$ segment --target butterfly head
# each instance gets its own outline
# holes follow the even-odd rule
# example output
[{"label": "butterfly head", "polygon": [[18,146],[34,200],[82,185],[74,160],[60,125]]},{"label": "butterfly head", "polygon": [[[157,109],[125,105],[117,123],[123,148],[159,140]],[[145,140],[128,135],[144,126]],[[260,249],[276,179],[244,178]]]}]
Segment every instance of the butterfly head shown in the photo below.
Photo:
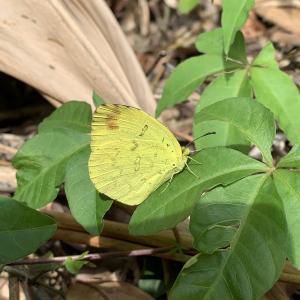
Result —
[{"label": "butterfly head", "polygon": [[190,149],[186,147],[181,147],[182,152],[182,156],[185,158],[187,158],[188,157],[190,153]]}]

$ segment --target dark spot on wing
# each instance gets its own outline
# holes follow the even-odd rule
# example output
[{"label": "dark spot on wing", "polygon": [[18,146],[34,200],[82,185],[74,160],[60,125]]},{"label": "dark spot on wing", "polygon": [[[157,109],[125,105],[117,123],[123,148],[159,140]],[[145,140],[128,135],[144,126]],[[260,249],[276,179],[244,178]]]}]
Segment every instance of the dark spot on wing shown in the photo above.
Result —
[{"label": "dark spot on wing", "polygon": [[139,157],[141,156],[137,157],[134,163],[135,165],[135,171],[138,171],[140,168],[140,163],[141,157]]},{"label": "dark spot on wing", "polygon": [[167,143],[167,145],[166,143],[167,147],[171,146]]},{"label": "dark spot on wing", "polygon": [[133,144],[133,145],[130,149],[131,151],[135,151],[137,149],[138,145],[138,144],[134,139]]},{"label": "dark spot on wing", "polygon": [[140,132],[139,136],[143,136],[148,129],[148,125],[147,124],[143,126],[145,127],[142,128],[141,134]]},{"label": "dark spot on wing", "polygon": [[107,119],[106,117],[105,122],[106,124],[108,129],[113,130],[115,130],[119,128],[118,122],[119,118],[119,116],[120,112],[119,107],[115,106],[110,109],[112,110],[111,112],[107,114]]},{"label": "dark spot on wing", "polygon": [[163,143],[165,138],[163,136],[162,140],[162,144]]}]

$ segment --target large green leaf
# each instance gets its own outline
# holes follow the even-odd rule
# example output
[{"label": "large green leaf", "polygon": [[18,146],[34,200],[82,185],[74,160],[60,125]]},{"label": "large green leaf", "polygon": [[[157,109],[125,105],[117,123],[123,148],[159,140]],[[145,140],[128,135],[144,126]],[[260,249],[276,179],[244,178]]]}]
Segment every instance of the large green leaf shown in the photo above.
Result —
[{"label": "large green leaf", "polygon": [[89,146],[90,139],[89,135],[91,118],[91,108],[87,103],[75,101],[71,101],[63,105],[55,111],[47,118],[43,121],[39,127],[39,134],[34,137],[23,145],[13,159],[13,164],[17,171],[17,176],[18,184],[15,196],[15,199],[26,202],[31,207],[38,208],[43,206],[55,199],[60,185],[64,182],[65,170],[66,165],[71,158]]},{"label": "large green leaf", "polygon": [[55,129],[62,129],[60,128],[75,130],[76,132],[89,133],[91,129],[90,126],[92,115],[91,109],[90,105],[84,102],[74,101],[69,101],[57,109],[48,117],[44,119],[44,120],[39,126],[38,132],[41,133],[52,131]]},{"label": "large green leaf", "polygon": [[205,149],[194,156],[192,160],[188,164],[194,175],[186,168],[179,174],[175,176],[171,183],[166,183],[150,195],[135,211],[131,219],[129,226],[130,232],[134,234],[147,235],[165,229],[173,227],[189,215],[196,201],[204,190],[210,189],[220,184],[225,185],[244,177],[257,172],[264,172],[269,168],[262,163],[254,160],[247,156],[235,150],[220,147],[216,148]]},{"label": "large green leaf", "polygon": [[53,219],[19,203],[12,199],[4,197],[0,197],[0,264],[7,264],[12,262],[33,252],[41,245],[53,235],[56,229],[56,224]]},{"label": "large green leaf", "polygon": [[272,47],[269,43],[262,51],[263,51],[253,63],[253,65],[250,70],[251,77],[251,81],[257,100],[272,111],[279,123],[279,125],[285,132],[292,143],[300,143],[300,136],[299,132],[300,124],[300,120],[299,116],[300,112],[300,96],[297,88],[292,79],[286,74],[278,69],[275,61],[272,55],[274,52]]},{"label": "large green leaf", "polygon": [[34,137],[23,145],[19,150],[13,160],[13,164],[17,171],[17,178],[18,184],[15,196],[15,199],[26,202],[28,206],[35,208],[41,207],[54,200],[58,192],[59,186],[63,183],[65,174],[65,167],[71,157],[80,152],[89,145],[90,138],[88,134],[78,134],[74,131],[61,128],[59,131],[47,131]]},{"label": "large green leaf", "polygon": [[288,234],[289,238],[288,249],[288,257],[291,262],[300,270],[300,171],[276,170],[274,173],[274,181],[279,194],[281,197],[284,205],[287,223],[288,225]]},{"label": "large green leaf", "polygon": [[275,135],[275,124],[273,114],[262,105],[250,98],[230,98],[218,102],[206,107],[196,114],[195,121],[196,126],[201,126],[201,122],[216,120],[226,122],[237,130],[246,137],[249,141],[257,146],[260,150],[262,152],[263,158],[269,165],[272,165],[271,147],[273,139]]},{"label": "large green leaf", "polygon": [[159,102],[157,108],[156,115],[159,115],[163,110],[187,99],[190,94],[204,81],[207,76],[226,70],[231,69],[238,68],[238,65],[229,61],[227,63],[222,56],[213,54],[204,54],[204,55],[193,57],[186,60],[178,65],[172,73],[166,82],[163,93],[162,97]]},{"label": "large green leaf", "polygon": [[[224,55],[224,43],[223,32],[222,28],[217,28],[213,30],[206,32],[200,34],[197,39],[195,45],[198,51],[203,53],[210,54],[216,54],[222,56]],[[243,64],[247,64],[247,58],[245,44],[243,35],[241,32],[237,32],[234,42],[232,46],[227,58],[236,60]]]},{"label": "large green leaf", "polygon": [[234,40],[235,36],[238,31],[244,24],[248,18],[248,14],[250,10],[254,4],[254,0],[223,0],[223,11],[221,21],[223,30],[224,40],[224,48],[225,54],[229,54],[230,47]]},{"label": "large green leaf", "polygon": [[90,153],[90,148],[86,148],[81,152],[72,158],[71,158],[67,165],[65,181],[65,190],[71,212],[74,217],[87,231],[93,235],[99,235],[103,227],[102,220],[105,214],[112,204],[112,200],[103,198],[105,196],[100,196],[89,177],[88,166],[88,161]]},{"label": "large green leaf", "polygon": [[[237,299],[250,300],[259,299],[267,290],[271,288],[280,275],[286,256],[287,231],[284,211],[282,202],[271,179],[268,175],[260,175],[246,178],[227,187],[212,191],[198,201],[190,222],[197,222],[193,231],[195,238],[204,237],[210,248],[224,247],[229,244],[228,248],[218,251],[211,255],[203,254],[192,258],[185,266],[174,284],[171,295],[171,300],[184,299],[194,300],[199,299],[205,300],[216,299],[233,300]],[[227,240],[222,236],[222,230]]]},{"label": "large green leaf", "polygon": [[299,168],[300,166],[300,149],[299,145],[295,145],[290,152],[279,161],[277,165],[278,167],[287,168]]},{"label": "large green leaf", "polygon": [[[252,96],[252,92],[248,76],[248,72],[245,70],[240,70],[233,73],[223,75],[214,80],[205,90],[201,96],[201,98],[196,108],[196,114],[205,107],[225,99],[235,97],[248,97]],[[193,131],[195,139],[203,135],[208,132],[217,132],[213,135],[209,135],[195,141],[197,149],[201,149],[209,147],[222,146],[230,146],[248,149],[249,141],[236,129],[228,123],[214,120],[199,123],[195,121]]]}]

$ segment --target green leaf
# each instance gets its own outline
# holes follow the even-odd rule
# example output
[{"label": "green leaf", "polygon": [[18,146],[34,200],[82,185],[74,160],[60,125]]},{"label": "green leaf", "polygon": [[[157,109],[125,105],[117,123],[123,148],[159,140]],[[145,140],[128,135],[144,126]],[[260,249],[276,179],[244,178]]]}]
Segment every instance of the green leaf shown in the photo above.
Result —
[{"label": "green leaf", "polygon": [[91,129],[90,126],[92,115],[91,109],[90,105],[84,102],[75,101],[71,101],[66,103],[57,109],[39,125],[38,132],[41,133],[50,132],[56,129],[69,129],[73,130],[77,132],[85,133],[89,133]]},{"label": "green leaf", "polygon": [[199,52],[209,54],[223,55],[224,50],[223,43],[223,35],[222,28],[217,28],[210,31],[201,33],[197,38],[196,42],[195,43],[196,48]]},{"label": "green leaf", "polygon": [[[210,54],[214,54],[224,56],[224,45],[223,32],[222,28],[217,28],[211,31],[202,33],[198,36],[195,45],[198,51],[203,53]],[[247,58],[245,45],[244,38],[242,33],[238,31],[235,37],[234,43],[233,44],[228,55],[229,58],[239,61],[242,63],[247,64]]]},{"label": "green leaf", "polygon": [[252,66],[268,67],[270,68],[279,69],[278,65],[275,59],[275,50],[272,44],[273,43],[268,43],[260,52],[255,59],[252,64]]},{"label": "green leaf", "polygon": [[230,98],[218,102],[206,107],[196,114],[195,119],[195,123],[197,126],[206,121],[216,120],[226,122],[236,129],[242,134],[252,143],[258,147],[262,153],[264,160],[271,166],[272,164],[271,147],[273,139],[275,135],[275,124],[273,114],[263,106],[249,98]]},{"label": "green leaf", "polygon": [[[197,105],[196,110],[196,114],[202,110],[203,108],[227,98],[238,97],[249,97],[253,94],[249,82],[247,70],[239,70],[234,73],[222,75],[213,81],[205,90],[202,95],[200,100]],[[207,121],[205,122],[195,122],[194,125],[193,131],[195,139],[203,135],[208,132],[217,132],[213,135],[209,135],[195,141],[197,149],[203,149],[208,147],[223,146],[231,146],[235,148],[248,150],[249,143],[245,137],[236,129],[228,123],[220,121]]]},{"label": "green leaf", "polygon": [[57,195],[59,187],[64,182],[65,168],[70,158],[80,152],[85,148],[89,147],[90,136],[87,134],[76,133],[75,131],[62,128],[58,131],[47,131],[34,137],[23,145],[19,150],[13,160],[13,164],[17,171],[17,178],[18,184],[15,196],[15,199],[26,202],[28,206],[35,208],[41,207],[54,200]]},{"label": "green leaf", "polygon": [[272,111],[279,123],[279,125],[284,131],[292,143],[300,143],[300,136],[299,132],[300,124],[300,120],[299,116],[300,112],[300,98],[298,90],[293,81],[288,75],[274,68],[252,67],[250,72],[251,74],[251,81],[257,100]]},{"label": "green leaf", "polygon": [[289,167],[293,168],[300,167],[300,150],[299,145],[295,145],[289,153],[285,156],[278,162],[277,167],[283,168],[287,168]]},{"label": "green leaf", "polygon": [[83,253],[82,253],[79,258],[75,259],[75,260],[71,257],[67,257],[67,258],[64,263],[65,266],[69,273],[70,272],[72,274],[77,274],[84,265],[88,264],[88,261],[83,260],[84,258],[88,253],[88,251],[87,251]]},{"label": "green leaf", "polygon": [[249,12],[254,4],[254,0],[223,0],[223,11],[221,21],[223,29],[224,39],[224,50],[225,54],[229,54],[230,47],[234,40],[236,34],[239,29],[243,26],[246,21],[248,17]]},{"label": "green leaf", "polygon": [[289,239],[288,248],[288,257],[291,262],[300,270],[300,224],[299,220],[300,212],[300,171],[276,170],[273,174],[276,187],[280,196],[281,196],[284,206],[288,228],[288,235]]},{"label": "green leaf", "polygon": [[[225,240],[218,242],[218,238],[222,237],[221,232],[215,229],[223,229],[226,237],[228,227],[236,231],[231,235],[230,246],[225,250],[217,251],[212,255],[202,254],[192,258],[184,267],[176,281],[171,293],[171,300],[184,299],[194,300],[199,299],[213,300],[218,299],[230,300],[239,299],[247,300],[260,299],[263,294],[270,289],[279,277],[285,260],[286,254],[287,231],[282,201],[277,193],[271,178],[263,174],[252,178],[246,178],[215,193],[213,191],[208,193],[204,201],[203,197],[198,203],[193,213],[193,222],[195,222],[198,214],[198,225],[201,229],[199,233],[206,237],[207,242],[218,247],[224,245]],[[201,217],[206,217],[201,226]],[[202,232],[206,227],[206,233]]]},{"label": "green leaf", "polygon": [[0,264],[7,264],[12,262],[33,252],[53,235],[56,229],[56,224],[53,219],[19,203],[12,199],[4,197],[0,197]]},{"label": "green leaf", "polygon": [[166,82],[163,93],[162,97],[159,102],[157,108],[156,115],[159,115],[163,110],[187,99],[194,90],[204,81],[207,76],[226,70],[237,68],[240,67],[236,64],[229,61],[227,63],[222,56],[213,54],[206,54],[204,55],[198,56],[190,58],[179,64],[172,73]]},{"label": "green leaf", "polygon": [[96,92],[97,91],[93,91],[93,95],[92,96],[93,102],[96,108],[97,107],[101,105],[106,103],[104,101]]},{"label": "green leaf", "polygon": [[71,158],[67,165],[65,181],[65,190],[71,212],[75,219],[92,235],[100,235],[103,226],[102,221],[105,214],[112,204],[112,200],[103,198],[105,196],[100,196],[89,177],[88,166],[88,161],[90,153],[90,148],[86,148],[81,152],[72,158]]},{"label": "green leaf", "polygon": [[199,3],[200,5],[200,0],[179,0],[178,8],[180,12],[186,14],[193,10]]},{"label": "green leaf", "polygon": [[194,206],[195,202],[200,196],[203,191],[210,189],[220,184],[225,185],[244,177],[257,172],[264,172],[269,168],[262,163],[254,160],[247,156],[237,151],[226,148],[210,148],[203,150],[194,156],[188,165],[192,172],[198,176],[197,179],[186,167],[182,172],[175,176],[170,184],[166,183],[159,188],[148,197],[135,211],[130,221],[129,228],[130,232],[134,234],[146,235],[157,232],[164,229],[171,228],[175,226],[190,214]]}]

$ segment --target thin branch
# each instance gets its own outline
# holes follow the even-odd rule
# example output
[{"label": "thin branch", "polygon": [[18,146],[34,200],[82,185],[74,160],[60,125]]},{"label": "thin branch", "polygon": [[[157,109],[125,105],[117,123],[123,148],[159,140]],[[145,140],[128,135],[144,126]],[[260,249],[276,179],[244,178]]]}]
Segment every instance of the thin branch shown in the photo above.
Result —
[{"label": "thin branch", "polygon": [[60,264],[64,263],[69,256],[74,260],[97,261],[109,258],[118,257],[125,257],[123,256],[131,257],[151,255],[159,253],[169,252],[171,250],[175,247],[164,247],[162,248],[154,248],[142,249],[130,251],[117,251],[108,253],[98,254],[88,254],[83,257],[80,255],[68,256],[64,256],[49,258],[23,259],[9,264],[10,266],[23,265],[46,264],[54,264],[52,263]]}]

